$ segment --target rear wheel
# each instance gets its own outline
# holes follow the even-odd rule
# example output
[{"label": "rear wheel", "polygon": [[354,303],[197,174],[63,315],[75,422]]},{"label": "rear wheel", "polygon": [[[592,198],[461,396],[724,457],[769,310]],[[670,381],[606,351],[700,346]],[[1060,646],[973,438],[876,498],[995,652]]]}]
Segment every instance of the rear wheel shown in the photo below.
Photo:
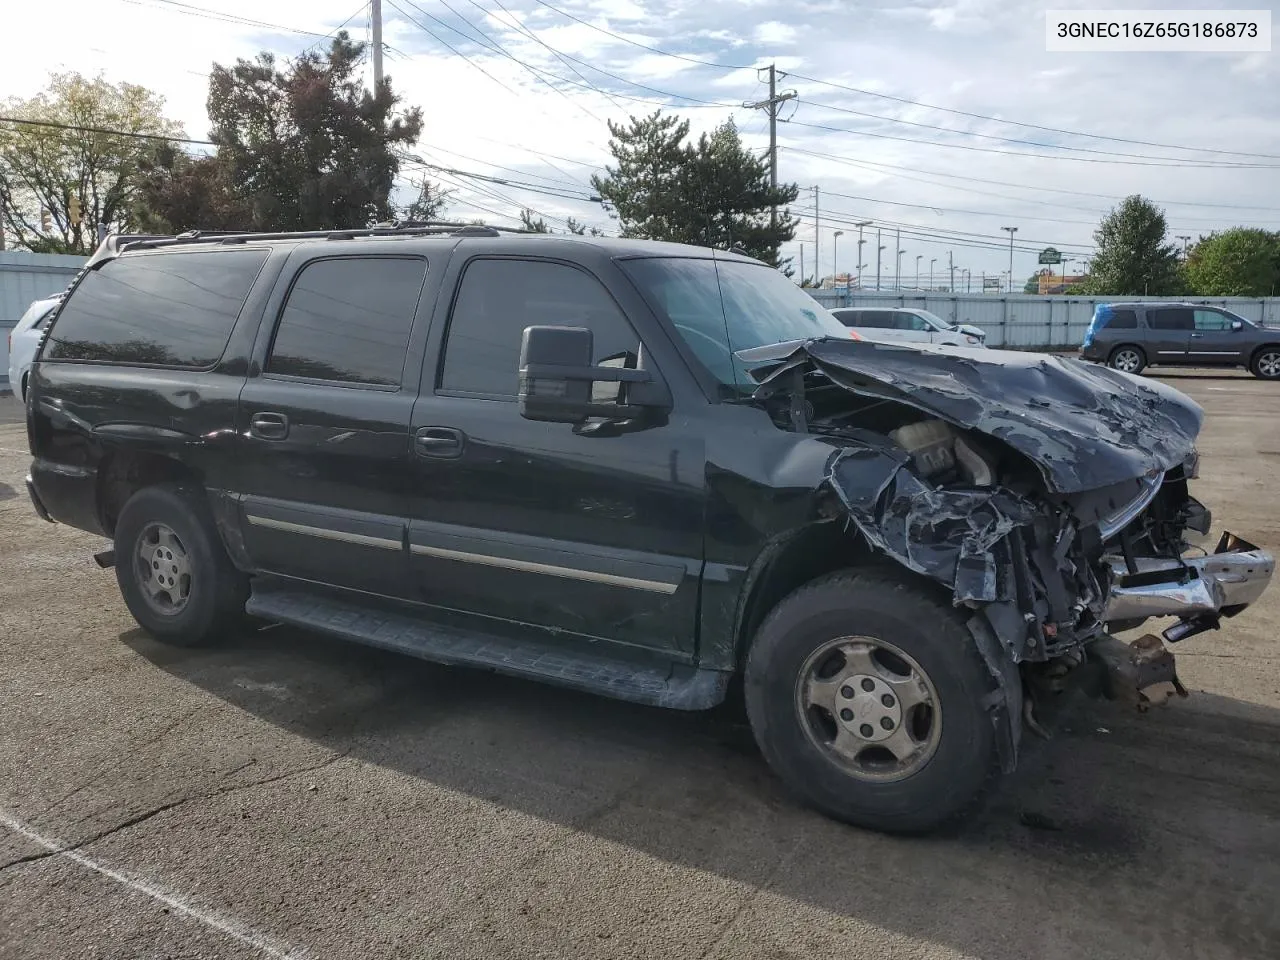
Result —
[{"label": "rear wheel", "polygon": [[1113,350],[1108,360],[1108,366],[1119,371],[1134,374],[1139,374],[1146,365],[1146,359],[1142,350],[1136,346],[1124,345]]},{"label": "rear wheel", "polygon": [[745,691],[750,722],[765,759],[794,793],[832,817],[858,825],[897,833],[929,830],[970,810],[999,771],[994,726],[983,702],[994,684],[961,616],[925,588],[880,573],[844,572],[822,578],[784,598],[760,627],[747,662]]},{"label": "rear wheel", "polygon": [[232,564],[221,543],[202,490],[183,484],[165,484],[141,489],[130,498],[121,511],[115,530],[116,574],[121,593],[135,621],[160,641],[179,646],[193,646],[209,642],[243,623],[248,580]]},{"label": "rear wheel", "polygon": [[1258,378],[1271,380],[1280,378],[1280,346],[1265,346],[1254,355],[1250,365],[1251,372]]}]

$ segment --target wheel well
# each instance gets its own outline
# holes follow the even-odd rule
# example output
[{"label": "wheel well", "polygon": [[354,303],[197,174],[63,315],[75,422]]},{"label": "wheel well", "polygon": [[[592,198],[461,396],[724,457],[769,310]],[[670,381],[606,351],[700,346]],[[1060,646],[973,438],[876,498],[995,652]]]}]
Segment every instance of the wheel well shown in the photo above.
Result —
[{"label": "wheel well", "polygon": [[97,499],[102,528],[108,536],[113,536],[116,521],[124,505],[138,490],[162,483],[178,481],[192,481],[199,483],[200,479],[192,469],[174,458],[155,453],[127,450],[108,454],[99,470]]},{"label": "wheel well", "polygon": [[1108,354],[1108,359],[1121,349],[1128,348],[1134,349],[1138,351],[1145,361],[1146,353],[1144,347],[1138,343],[1124,342],[1112,347]]},{"label": "wheel well", "polygon": [[808,525],[773,549],[755,571],[739,616],[735,637],[738,665],[742,666],[752,638],[768,614],[780,601],[799,587],[828,573],[852,567],[884,566],[896,570],[900,569],[869,548],[862,536],[839,519]]},{"label": "wheel well", "polygon": [[1280,343],[1273,343],[1269,342],[1260,345],[1254,350],[1250,356],[1250,364],[1251,366],[1261,352],[1268,349],[1280,349]]}]

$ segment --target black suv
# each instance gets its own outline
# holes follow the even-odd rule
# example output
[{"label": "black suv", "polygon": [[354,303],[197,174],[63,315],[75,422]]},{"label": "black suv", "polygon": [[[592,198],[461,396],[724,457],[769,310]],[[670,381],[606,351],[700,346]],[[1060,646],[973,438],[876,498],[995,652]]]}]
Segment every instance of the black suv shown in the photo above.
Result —
[{"label": "black suv", "polygon": [[1244,367],[1261,379],[1280,379],[1280,330],[1258,326],[1222,308],[1182,303],[1154,302],[1098,303],[1082,347],[1082,357],[1087,360],[1106,363],[1114,369],[1136,374],[1147,366],[1158,365],[1207,367],[1216,366]]},{"label": "black suv", "polygon": [[41,515],[115,540],[103,553],[136,620],[161,641],[183,645],[214,641],[246,618],[293,624],[446,664],[474,666],[666,708],[710,709],[743,677],[747,713],[765,758],[795,792],[831,815],[887,830],[922,830],[965,811],[996,772],[1013,768],[1022,730],[1070,679],[1095,680],[1145,706],[1179,689],[1171,655],[1156,636],[1127,646],[1105,632],[1155,616],[1178,615],[1167,640],[1210,629],[1254,600],[1270,579],[1271,556],[1232,537],[1211,557],[1183,561],[1184,533],[1208,531],[1209,513],[1188,495],[1202,411],[1175,390],[1066,358],[855,342],[832,316],[776,270],[740,255],[644,241],[501,234],[488,228],[441,225],[287,235],[203,236],[104,242],[61,304],[35,362],[27,404],[33,505]]}]

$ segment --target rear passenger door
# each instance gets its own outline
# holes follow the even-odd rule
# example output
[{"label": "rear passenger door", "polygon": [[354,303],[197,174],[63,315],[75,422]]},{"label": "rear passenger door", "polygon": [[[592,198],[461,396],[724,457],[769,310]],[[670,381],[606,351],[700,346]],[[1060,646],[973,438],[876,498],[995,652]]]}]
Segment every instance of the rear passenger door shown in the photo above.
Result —
[{"label": "rear passenger door", "polygon": [[[409,455],[408,430],[418,371],[405,361],[425,336],[414,324],[429,265],[424,257],[380,255],[317,256],[314,245],[291,257],[261,325],[249,376],[241,395],[236,425],[240,436],[244,544],[255,565],[263,571],[395,597],[408,594],[404,540]],[[407,365],[414,385],[404,385]]]},{"label": "rear passenger door", "polygon": [[1246,362],[1247,358],[1241,355],[1242,338],[1238,332],[1232,330],[1231,323],[1234,318],[1217,310],[1200,308],[1194,310],[1194,329],[1190,334],[1187,361],[1204,365],[1231,365]]},{"label": "rear passenger door", "polygon": [[[448,287],[458,289],[451,305],[442,302],[433,332],[419,400],[413,414],[414,459],[409,537],[413,578],[422,601],[478,617],[491,626],[497,619],[545,629],[556,636],[609,641],[692,657],[701,567],[705,493],[705,451],[701,434],[679,416],[620,432],[606,423],[576,425],[523,420],[516,403],[520,347],[524,327],[538,324],[584,326],[594,333],[594,362],[634,365],[641,338],[619,303],[638,299],[619,274],[612,288],[580,265],[534,257],[486,256],[473,245],[474,255],[449,268]],[[646,367],[662,377],[647,350]]]},{"label": "rear passenger door", "polygon": [[1194,322],[1192,309],[1185,307],[1158,307],[1147,309],[1145,347],[1148,364],[1181,364],[1187,362],[1187,353]]}]

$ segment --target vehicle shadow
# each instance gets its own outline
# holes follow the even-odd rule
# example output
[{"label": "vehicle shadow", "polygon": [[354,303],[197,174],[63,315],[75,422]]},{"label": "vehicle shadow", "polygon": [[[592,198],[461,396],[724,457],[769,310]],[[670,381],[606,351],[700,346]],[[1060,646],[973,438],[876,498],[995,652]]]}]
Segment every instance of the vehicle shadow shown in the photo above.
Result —
[{"label": "vehicle shadow", "polygon": [[120,636],[125,644],[166,672],[291,733],[359,759],[619,844],[664,861],[724,877],[774,896],[753,906],[806,942],[805,954],[851,955],[848,939],[821,940],[837,915],[938,943],[983,960],[1023,960],[1030,957],[1280,957],[1280,921],[1273,899],[1280,874],[1280,711],[1204,694],[1142,716],[1105,702],[1069,712],[1053,742],[1030,742],[1020,769],[977,816],[961,827],[923,838],[893,837],[840,825],[795,803],[765,766],[738,705],[694,715],[651,709],[475,671],[439,667],[280,626],[231,638],[218,649],[184,650],[160,646],[136,629]]}]

